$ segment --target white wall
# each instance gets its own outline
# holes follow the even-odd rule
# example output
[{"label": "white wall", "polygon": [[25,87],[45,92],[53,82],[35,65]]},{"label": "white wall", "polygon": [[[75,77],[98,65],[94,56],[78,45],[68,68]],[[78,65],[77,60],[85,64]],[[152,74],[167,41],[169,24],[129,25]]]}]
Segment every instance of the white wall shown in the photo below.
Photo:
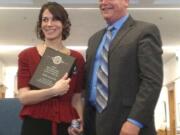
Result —
[{"label": "white wall", "polygon": [[162,129],[169,128],[169,108],[168,104],[169,106],[168,97],[168,92],[166,87],[163,87],[161,91],[160,96],[155,109],[155,123],[156,129]]},{"label": "white wall", "polygon": [[11,66],[13,67],[6,67],[5,70],[6,75],[5,73],[5,77],[4,81],[6,82],[4,82],[7,87],[6,93],[5,96],[7,98],[13,98],[14,97],[15,85],[16,87],[15,80],[16,82],[15,78],[16,80],[17,67]]},{"label": "white wall", "polygon": [[[158,129],[162,129],[166,127],[169,128],[169,109],[168,96],[168,92],[166,86],[166,85],[170,83],[175,82],[175,91],[176,115],[176,124],[177,128],[180,128],[180,56],[177,52],[176,56],[172,57],[168,62],[164,64],[164,75],[163,88],[160,95],[155,111],[155,116],[156,128]],[[164,102],[166,105],[167,117],[167,121],[165,122],[163,121],[164,113]]]},{"label": "white wall", "polygon": [[[164,73],[163,87],[161,91],[160,96],[158,100],[158,102],[155,109],[155,119],[156,129],[163,129],[168,128],[168,130],[170,126],[169,123],[169,108],[168,95],[168,91],[166,85],[176,80],[179,75],[178,72],[178,63],[177,58],[178,57],[174,56],[166,63],[165,63],[163,67]],[[175,92],[176,94],[176,91]]]},{"label": "white wall", "polygon": [[178,76],[177,71],[178,73],[177,67],[178,65],[177,60],[177,56],[176,58],[175,56],[171,58],[168,62],[164,64],[164,79],[163,84],[165,85],[173,81],[175,81],[175,80]]},{"label": "white wall", "polygon": [[2,61],[0,61],[0,84],[4,84],[4,65]]}]

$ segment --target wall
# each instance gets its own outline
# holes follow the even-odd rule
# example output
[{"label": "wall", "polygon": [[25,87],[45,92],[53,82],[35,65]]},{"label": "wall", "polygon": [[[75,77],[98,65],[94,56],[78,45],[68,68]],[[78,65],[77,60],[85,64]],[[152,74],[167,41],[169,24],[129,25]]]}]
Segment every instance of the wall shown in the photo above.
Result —
[{"label": "wall", "polygon": [[6,93],[5,97],[8,98],[13,98],[14,97],[14,93],[16,89],[15,85],[16,86],[15,82],[16,80],[17,67],[11,66],[10,67],[6,67],[5,71],[6,73],[5,80],[5,84],[7,87]]},{"label": "wall", "polygon": [[169,108],[168,103],[169,105],[168,98],[168,92],[166,87],[163,87],[161,91],[160,96],[157,103],[155,110],[155,121],[156,129],[160,129],[164,130],[169,128]]},{"label": "wall", "polygon": [[[163,88],[161,92],[161,94],[158,101],[155,112],[156,122],[156,128],[158,129],[165,128],[163,127],[169,128],[169,110],[168,105],[169,107],[168,98],[168,92],[166,86],[166,85],[170,83],[175,82],[175,96],[176,118],[176,127],[179,131],[180,127],[180,56],[177,52],[176,55],[177,56],[172,57],[168,62],[164,64],[164,75]],[[166,105],[167,114],[166,112],[167,117],[167,121],[165,122],[163,121],[164,113],[162,110],[164,110],[164,102]]]},{"label": "wall", "polygon": [[[178,71],[178,63],[177,58],[178,57],[174,56],[168,62],[164,63],[163,70],[164,70],[164,74],[163,87],[161,91],[160,96],[157,103],[155,110],[155,119],[156,129],[161,129],[163,130],[168,129],[170,128],[169,121],[169,108],[168,95],[168,91],[166,85],[176,80],[177,77],[178,79],[179,74],[177,73]],[[176,91],[175,92],[176,94]]]},{"label": "wall", "polygon": [[4,84],[4,65],[2,61],[0,61],[0,84]]},{"label": "wall", "polygon": [[177,61],[177,57],[175,56],[173,57],[169,60],[169,61],[164,64],[164,79],[163,84],[165,85],[171,82],[176,80],[176,78],[180,75],[176,73],[179,71],[177,69],[178,64]]}]

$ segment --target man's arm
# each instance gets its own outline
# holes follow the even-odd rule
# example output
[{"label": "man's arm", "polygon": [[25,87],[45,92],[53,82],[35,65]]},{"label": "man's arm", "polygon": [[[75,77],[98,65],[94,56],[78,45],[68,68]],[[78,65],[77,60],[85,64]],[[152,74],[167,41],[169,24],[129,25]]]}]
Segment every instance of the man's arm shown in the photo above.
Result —
[{"label": "man's arm", "polygon": [[159,96],[162,85],[163,77],[163,73],[162,54],[162,50],[161,46],[162,46],[160,35],[158,28],[154,25],[148,25],[144,30],[143,34],[141,35],[138,47],[138,56],[139,72],[140,84],[138,93],[137,93],[135,102],[128,117],[129,118],[133,119],[141,123],[145,126],[147,124],[152,121],[155,107],[156,104]]}]

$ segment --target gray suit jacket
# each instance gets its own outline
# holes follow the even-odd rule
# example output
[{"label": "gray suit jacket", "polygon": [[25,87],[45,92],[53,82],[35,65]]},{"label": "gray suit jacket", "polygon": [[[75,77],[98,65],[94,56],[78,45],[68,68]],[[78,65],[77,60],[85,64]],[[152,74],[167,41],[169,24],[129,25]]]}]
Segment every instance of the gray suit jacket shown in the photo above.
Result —
[{"label": "gray suit jacket", "polygon": [[[122,125],[127,119],[127,118],[131,118],[140,122],[145,126],[140,130],[140,135],[155,135],[154,120],[154,110],[162,85],[163,76],[162,65],[162,52],[161,45],[162,45],[159,31],[157,27],[153,24],[137,21],[133,20],[133,19],[130,15],[128,19],[124,25],[119,31],[113,40],[110,48],[108,56],[109,62],[109,97],[108,104],[105,110],[101,113],[96,112],[95,108],[89,104],[88,100],[89,96],[89,87],[91,84],[87,82],[85,94],[86,103],[84,113],[85,135],[118,135]],[[87,60],[86,65],[87,80],[91,79],[92,69],[97,48],[99,45],[103,35],[105,32],[105,28],[96,33],[89,39],[88,48],[86,54],[87,55],[86,60]]]}]

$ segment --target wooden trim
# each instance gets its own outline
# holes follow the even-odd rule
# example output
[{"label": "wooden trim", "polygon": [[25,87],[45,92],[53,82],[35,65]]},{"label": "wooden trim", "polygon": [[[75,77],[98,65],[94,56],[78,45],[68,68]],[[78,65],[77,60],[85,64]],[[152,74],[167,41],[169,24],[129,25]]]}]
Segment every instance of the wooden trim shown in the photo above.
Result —
[{"label": "wooden trim", "polygon": [[169,111],[170,125],[170,130],[169,134],[170,133],[169,135],[176,135],[176,109],[175,104],[176,106],[175,97],[175,83],[173,83],[175,82],[171,83],[167,85],[168,93],[169,107]]}]

